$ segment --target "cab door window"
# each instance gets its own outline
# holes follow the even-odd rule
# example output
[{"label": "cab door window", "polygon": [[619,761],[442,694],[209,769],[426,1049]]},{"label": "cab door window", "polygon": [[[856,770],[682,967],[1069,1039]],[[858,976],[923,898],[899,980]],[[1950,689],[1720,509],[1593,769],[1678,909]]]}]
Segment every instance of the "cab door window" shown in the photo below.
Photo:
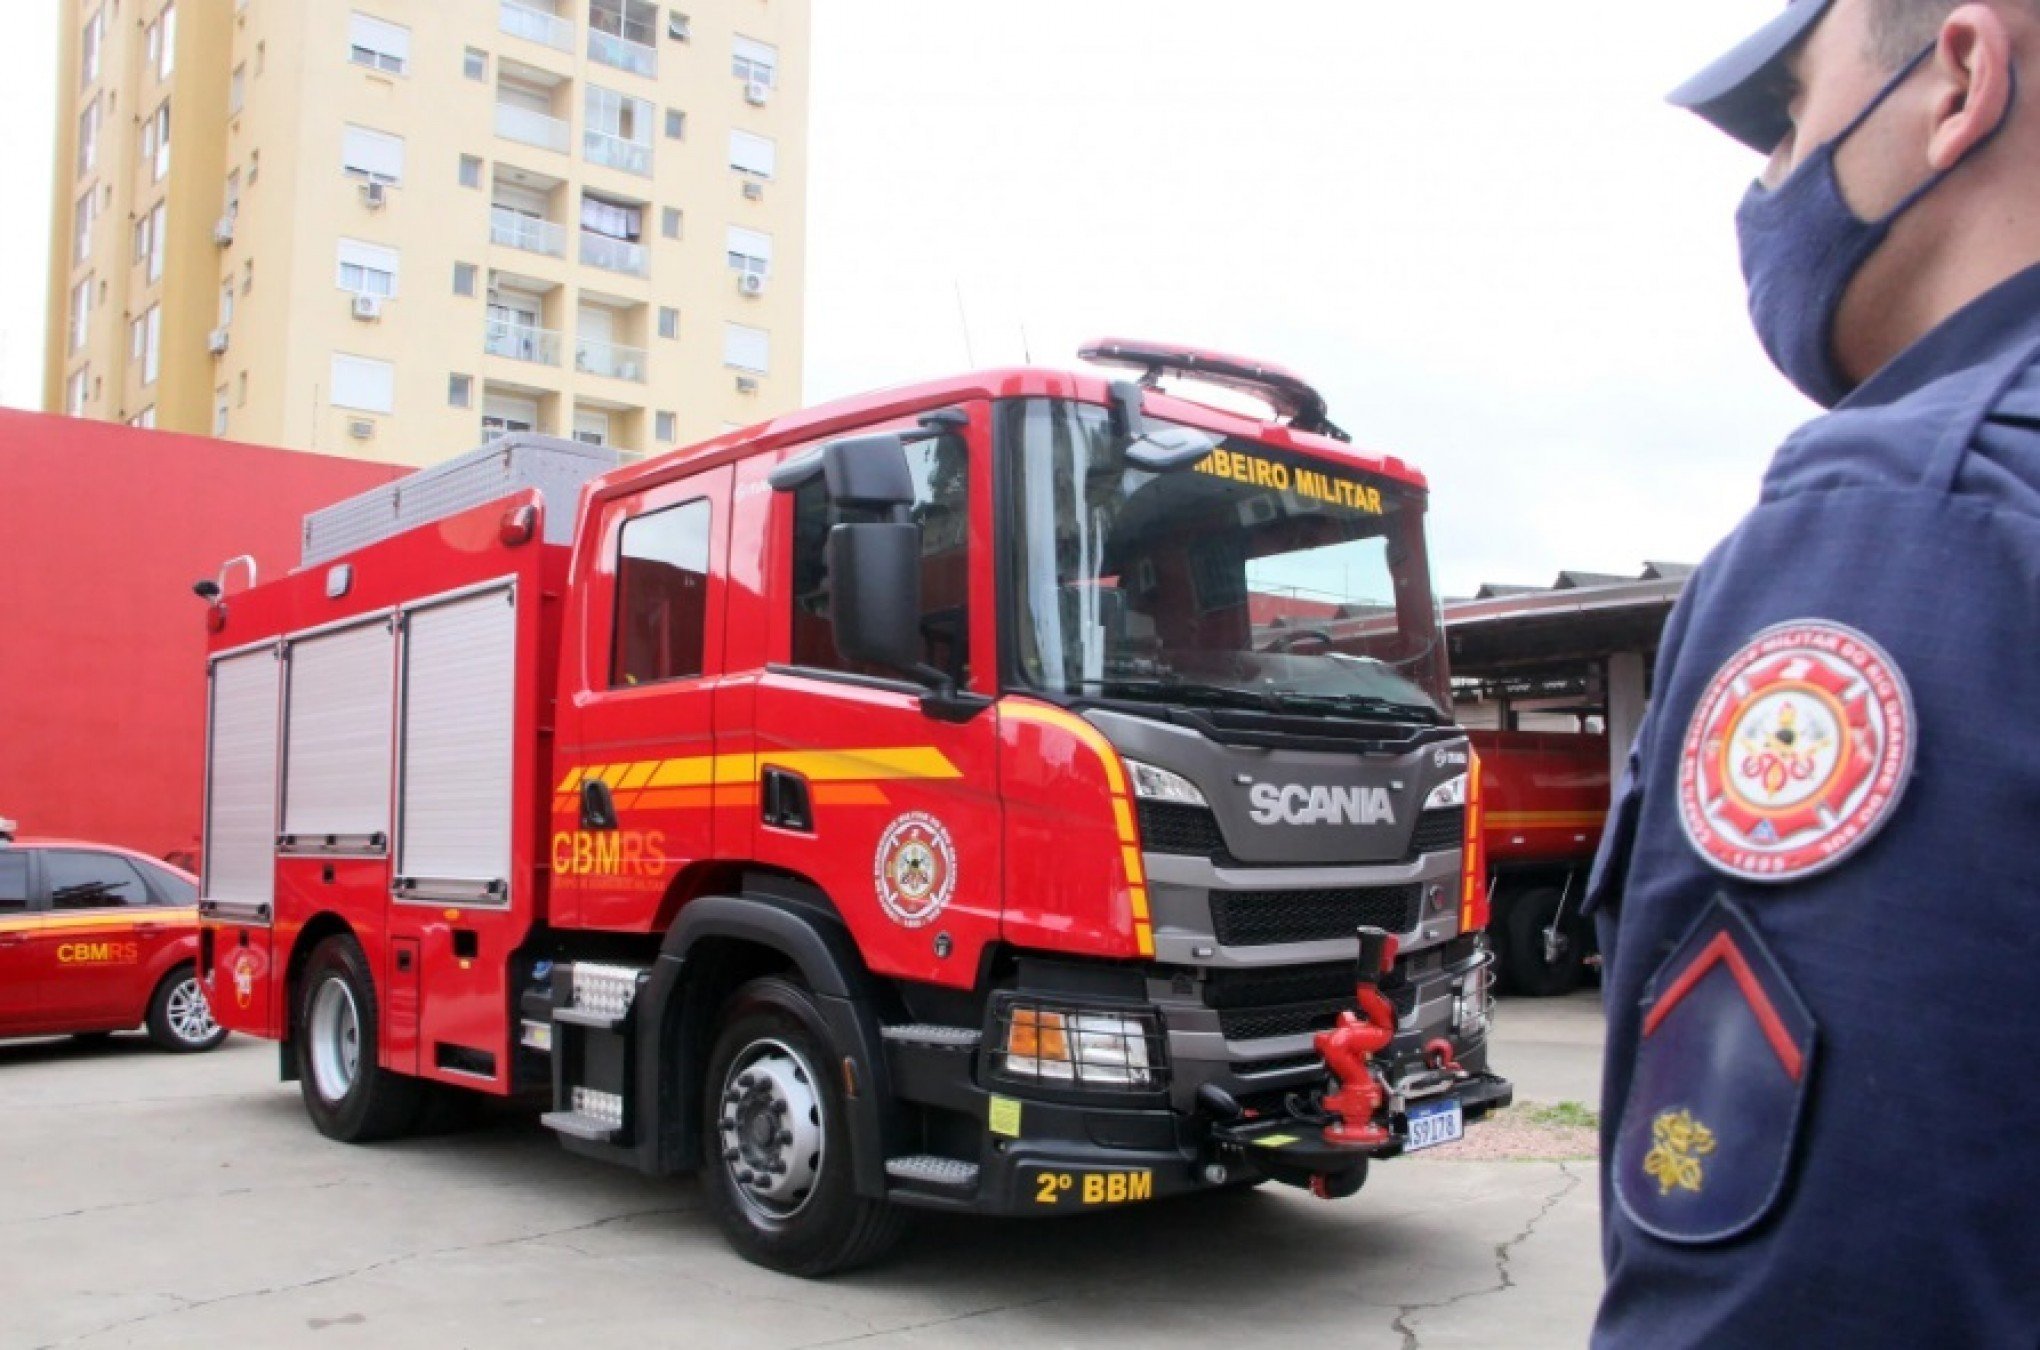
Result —
[{"label": "cab door window", "polygon": [[116,855],[63,850],[48,850],[42,854],[44,874],[52,911],[117,908],[127,906],[142,906],[151,903],[150,894],[140,875],[128,861]]},{"label": "cab door window", "polygon": [[28,858],[25,854],[0,850],[0,915],[23,912],[30,907]]},{"label": "cab door window", "polygon": [[621,527],[617,564],[615,632],[611,685],[620,688],[703,674],[709,570],[711,507],[707,500],[696,500],[630,518]]},{"label": "cab door window", "polygon": [[[921,628],[924,663],[949,674],[960,687],[968,684],[969,505],[968,498],[969,459],[966,441],[955,435],[944,435],[905,447],[916,492],[908,517],[921,527]],[[894,674],[863,668],[846,660],[836,649],[829,613],[831,586],[825,546],[834,525],[875,518],[831,505],[819,477],[802,486],[793,496],[791,664],[803,667],[871,675]]]}]

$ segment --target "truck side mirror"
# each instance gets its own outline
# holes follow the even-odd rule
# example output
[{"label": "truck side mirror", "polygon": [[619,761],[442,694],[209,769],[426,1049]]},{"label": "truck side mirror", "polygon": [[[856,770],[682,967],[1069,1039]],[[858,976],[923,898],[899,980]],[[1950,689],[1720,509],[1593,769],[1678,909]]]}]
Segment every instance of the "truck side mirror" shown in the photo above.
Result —
[{"label": "truck side mirror", "polygon": [[830,615],[837,649],[847,660],[905,673],[925,682],[935,673],[921,664],[922,642],[920,633],[921,529],[908,522],[844,523],[833,528],[826,544],[828,569],[831,582]]},{"label": "truck side mirror", "polygon": [[1139,469],[1157,473],[1166,473],[1191,467],[1205,459],[1219,447],[1218,439],[1206,433],[1181,426],[1154,426],[1145,430],[1126,447],[1125,456],[1128,463]]}]

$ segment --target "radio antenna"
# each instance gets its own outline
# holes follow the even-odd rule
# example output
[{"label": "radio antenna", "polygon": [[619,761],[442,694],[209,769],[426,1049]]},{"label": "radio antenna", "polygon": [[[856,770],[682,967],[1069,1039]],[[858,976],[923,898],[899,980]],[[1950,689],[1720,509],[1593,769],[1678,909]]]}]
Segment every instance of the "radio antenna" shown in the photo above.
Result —
[{"label": "radio antenna", "polygon": [[962,340],[966,351],[966,359],[968,367],[975,369],[977,364],[974,356],[960,279],[952,279],[956,296]]}]

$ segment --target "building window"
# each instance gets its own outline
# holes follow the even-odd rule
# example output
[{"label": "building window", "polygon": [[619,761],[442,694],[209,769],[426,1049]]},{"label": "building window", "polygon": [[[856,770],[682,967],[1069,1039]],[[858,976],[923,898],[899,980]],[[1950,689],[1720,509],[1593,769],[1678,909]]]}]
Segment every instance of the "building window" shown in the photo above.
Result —
[{"label": "building window", "polygon": [[166,99],[143,125],[141,137],[141,153],[143,161],[151,166],[152,182],[159,182],[168,174],[170,166],[170,101]]},{"label": "building window", "polygon": [[404,166],[404,142],[402,138],[391,134],[349,124],[344,130],[343,147],[343,172],[349,177],[363,182],[394,185],[402,181]]},{"label": "building window", "polygon": [[240,203],[241,177],[240,170],[230,171],[226,179],[223,206],[225,215],[231,220],[237,218]]},{"label": "building window", "polygon": [[462,154],[459,163],[459,184],[466,188],[480,188],[482,174],[483,162],[478,156]]},{"label": "building window", "polygon": [[217,326],[223,328],[230,326],[234,316],[235,302],[235,288],[231,278],[221,285],[217,314]]},{"label": "building window", "polygon": [[662,210],[662,233],[665,238],[678,240],[682,235],[683,214],[679,208],[667,207]]},{"label": "building window", "polygon": [[691,40],[691,17],[685,13],[673,10],[668,16],[668,35],[671,40],[685,43]]},{"label": "building window", "polygon": [[683,110],[668,108],[665,113],[665,134],[667,138],[676,140],[685,139],[686,115]]},{"label": "building window", "polygon": [[410,29],[357,11],[350,16],[350,61],[354,64],[393,74],[405,74],[410,51]]},{"label": "building window", "polygon": [[331,403],[336,407],[375,413],[392,413],[394,408],[395,366],[388,362],[335,353],[331,365]]},{"label": "building window", "polygon": [[247,183],[252,186],[259,179],[260,163],[260,149],[251,150],[247,175]]},{"label": "building window", "polygon": [[481,426],[485,440],[503,435],[533,432],[537,428],[538,408],[536,401],[484,392]]},{"label": "building window", "polygon": [[592,162],[642,175],[651,174],[652,158],[651,144],[654,104],[591,84],[586,88],[585,103],[584,154]]},{"label": "building window", "polygon": [[396,294],[399,266],[399,253],[393,249],[344,238],[338,242],[337,286],[341,289],[355,294],[389,298]]},{"label": "building window", "polygon": [[229,423],[229,388],[223,384],[216,389],[212,434],[217,438],[226,435]]},{"label": "building window", "polygon": [[730,134],[729,159],[732,168],[759,178],[770,179],[774,176],[776,161],[776,143],[770,138],[739,130],[732,130]]},{"label": "building window", "polygon": [[662,339],[679,339],[681,317],[679,309],[672,307],[661,307],[658,314],[658,333]]},{"label": "building window", "polygon": [[472,407],[473,383],[472,375],[455,373],[449,375],[448,394],[449,407],[464,408]]},{"label": "building window", "polygon": [[100,78],[105,33],[107,26],[107,15],[103,6],[90,17],[84,25],[81,48],[80,88],[88,88]]},{"label": "building window", "polygon": [[469,47],[464,50],[463,63],[463,73],[466,78],[476,81],[487,81],[489,59],[487,53],[477,48]]},{"label": "building window", "polygon": [[620,532],[615,584],[617,600],[612,686],[623,687],[697,676],[703,672],[712,509],[706,500],[697,500],[626,520]]},{"label": "building window", "polygon": [[241,289],[243,296],[252,292],[254,264],[253,259],[244,260]]},{"label": "building window", "polygon": [[246,64],[242,63],[235,66],[231,72],[228,99],[228,110],[231,115],[241,112],[245,104]]},{"label": "building window", "polygon": [[236,376],[236,407],[245,407],[248,400],[249,379],[245,369]]},{"label": "building window", "polygon": [[738,35],[733,38],[732,74],[747,84],[758,84],[770,87],[776,83],[777,51],[775,46]]},{"label": "building window", "polygon": [[74,233],[73,246],[73,263],[82,263],[88,258],[91,245],[91,235],[96,216],[97,197],[95,193],[89,190],[78,199],[75,206],[73,222]]},{"label": "building window", "polygon": [[157,65],[158,80],[168,80],[174,72],[176,51],[177,11],[174,3],[165,6],[158,22],[160,29],[160,41],[154,55]]},{"label": "building window", "polygon": [[68,351],[75,352],[81,350],[89,340],[93,279],[89,275],[73,287],[71,293],[68,332],[69,342]]},{"label": "building window", "polygon": [[457,261],[454,266],[453,291],[457,296],[472,297],[476,294],[478,271],[476,264]]},{"label": "building window", "polygon": [[89,367],[81,366],[78,370],[71,374],[66,381],[65,401],[65,410],[67,414],[75,417],[84,415],[90,384]]},{"label": "building window", "polygon": [[671,445],[677,438],[677,415],[670,411],[658,411],[655,416],[655,440],[662,445]]},{"label": "building window", "polygon": [[726,231],[726,249],[728,266],[734,271],[763,278],[770,274],[772,254],[772,237],[768,234],[729,225]]},{"label": "building window", "polygon": [[153,284],[162,278],[167,247],[167,202],[159,202],[152,210],[147,218],[149,226],[149,247],[146,255],[147,263],[146,275],[149,282]]},{"label": "building window", "polygon": [[160,373],[161,337],[161,306],[152,305],[135,323],[135,331],[131,338],[131,353],[140,363],[143,385],[154,384]]},{"label": "building window", "polygon": [[729,367],[754,374],[765,374],[769,372],[769,334],[766,330],[734,323],[725,323],[724,364]]},{"label": "building window", "polygon": [[258,41],[255,47],[254,72],[257,77],[263,74],[266,66],[266,41]]},{"label": "building window", "polygon": [[78,134],[78,145],[76,167],[78,176],[82,177],[95,168],[102,106],[100,100],[96,95],[80,115]]},{"label": "building window", "polygon": [[584,193],[580,223],[584,231],[608,238],[634,243],[642,237],[642,207],[608,200]]},{"label": "building window", "polygon": [[156,412],[153,404],[143,409],[133,417],[129,419],[128,426],[139,429],[154,429],[156,425]]},{"label": "building window", "polygon": [[610,430],[610,418],[606,412],[585,410],[577,410],[574,415],[573,434],[572,439],[580,443],[599,447],[608,445]]}]

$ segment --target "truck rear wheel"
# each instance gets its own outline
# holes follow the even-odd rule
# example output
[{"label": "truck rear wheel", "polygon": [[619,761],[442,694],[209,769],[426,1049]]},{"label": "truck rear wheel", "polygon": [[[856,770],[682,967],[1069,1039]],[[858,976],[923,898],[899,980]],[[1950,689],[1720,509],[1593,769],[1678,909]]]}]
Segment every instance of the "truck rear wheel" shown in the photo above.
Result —
[{"label": "truck rear wheel", "polygon": [[386,1071],[379,1066],[379,1006],[365,954],[353,936],[337,935],[323,940],[311,955],[299,985],[300,1001],[295,1023],[295,1048],[302,1095],[313,1124],[325,1136],[345,1142],[361,1143],[403,1135],[415,1128],[426,1093],[418,1079]]},{"label": "truck rear wheel", "polygon": [[904,1233],[905,1217],[895,1205],[857,1195],[852,1174],[848,1118],[835,1066],[839,1061],[820,1013],[808,991],[782,978],[764,978],[740,986],[724,1008],[704,1085],[705,1190],[711,1210],[732,1246],[747,1260],[785,1273],[814,1277],[854,1268],[881,1257]]},{"label": "truck rear wheel", "polygon": [[1529,997],[1553,997],[1572,992],[1579,985],[1585,953],[1576,921],[1559,922],[1555,948],[1547,946],[1546,931],[1558,920],[1565,893],[1556,887],[1540,887],[1517,893],[1510,902],[1506,918],[1507,949],[1503,963],[1513,991]]}]

